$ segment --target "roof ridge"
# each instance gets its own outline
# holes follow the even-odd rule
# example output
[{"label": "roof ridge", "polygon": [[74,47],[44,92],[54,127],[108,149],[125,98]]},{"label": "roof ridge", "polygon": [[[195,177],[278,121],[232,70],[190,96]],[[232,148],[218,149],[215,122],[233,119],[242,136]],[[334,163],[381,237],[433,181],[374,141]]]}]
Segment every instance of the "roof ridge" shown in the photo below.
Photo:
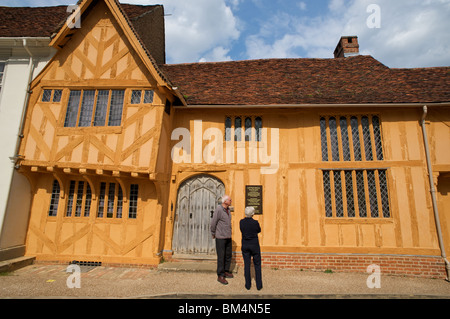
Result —
[{"label": "roof ridge", "polygon": [[301,58],[303,57],[297,58],[266,58],[254,59],[240,60],[218,61],[196,62],[172,63],[168,64],[167,62],[164,66],[178,66],[201,65],[209,65],[220,64],[243,63],[261,62],[288,61],[337,61],[335,62],[349,61],[356,58],[369,58],[390,69],[390,68],[386,66],[374,58],[370,55],[360,55],[344,58],[332,58],[334,57],[326,58]]},{"label": "roof ridge", "polygon": [[188,105],[263,105],[336,104],[427,103],[450,101],[450,93],[447,88],[450,81],[446,68],[410,72],[391,69],[369,55],[332,59],[302,58],[246,60],[214,63],[166,64],[163,69],[180,92],[188,97]]}]

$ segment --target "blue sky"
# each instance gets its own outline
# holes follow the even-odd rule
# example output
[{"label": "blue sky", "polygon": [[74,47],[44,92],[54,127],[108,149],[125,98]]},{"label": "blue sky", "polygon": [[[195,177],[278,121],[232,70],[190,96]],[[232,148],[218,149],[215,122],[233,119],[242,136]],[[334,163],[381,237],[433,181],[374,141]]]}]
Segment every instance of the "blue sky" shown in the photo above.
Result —
[{"label": "blue sky", "polygon": [[[450,66],[450,0],[306,0],[300,1],[282,0],[121,0],[122,3],[146,4],[163,4],[165,8],[167,63],[183,63],[203,61],[219,61],[270,58],[332,58],[335,47],[340,37],[344,35],[358,35],[361,54],[370,55],[389,67],[419,67]],[[41,6],[74,4],[77,0],[0,0],[0,5],[15,6]]]}]

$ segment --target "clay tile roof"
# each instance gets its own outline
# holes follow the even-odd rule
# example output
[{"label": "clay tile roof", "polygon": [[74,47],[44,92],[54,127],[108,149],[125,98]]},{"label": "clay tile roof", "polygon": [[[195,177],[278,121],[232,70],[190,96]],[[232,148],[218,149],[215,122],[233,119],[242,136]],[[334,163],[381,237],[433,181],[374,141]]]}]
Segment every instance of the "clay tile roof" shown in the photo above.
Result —
[{"label": "clay tile roof", "polygon": [[[67,6],[33,7],[8,7],[0,6],[0,37],[49,37],[61,27],[63,22],[66,20],[70,13],[67,12]],[[130,20],[134,20],[153,9],[156,5],[141,5],[119,4]]]},{"label": "clay tile roof", "polygon": [[0,37],[50,37],[55,30],[56,26],[69,14],[66,12],[67,6],[56,6],[54,7],[0,7]]},{"label": "clay tile roof", "polygon": [[378,103],[425,103],[450,101],[450,67],[421,69],[390,69],[370,56],[355,56],[341,59],[276,59],[169,65],[165,65],[161,68],[169,77],[173,85],[177,87],[190,105],[251,105],[318,104],[355,104]]},{"label": "clay tile roof", "polygon": [[[67,10],[67,6],[39,7],[5,7],[0,6],[0,37],[50,37],[58,31],[64,24],[70,14]],[[129,25],[157,71],[166,82],[170,82],[159,69],[157,63],[150,53],[149,48],[148,37],[146,42],[142,40],[142,35],[137,31],[146,32],[145,26],[141,26],[138,19],[151,12],[157,7],[162,7],[162,5],[142,5],[120,4],[119,0],[114,0],[125,17]],[[79,0],[78,5],[83,1]]]}]

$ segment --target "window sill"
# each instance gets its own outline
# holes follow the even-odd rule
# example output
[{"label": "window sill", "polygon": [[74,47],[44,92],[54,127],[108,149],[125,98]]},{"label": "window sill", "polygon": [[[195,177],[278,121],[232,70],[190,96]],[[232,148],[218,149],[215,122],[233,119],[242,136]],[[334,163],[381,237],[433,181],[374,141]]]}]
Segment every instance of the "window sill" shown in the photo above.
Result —
[{"label": "window sill", "polygon": [[394,223],[394,221],[392,217],[388,218],[359,218],[361,217],[349,218],[325,217],[325,224],[390,224]]},{"label": "window sill", "polygon": [[97,134],[121,134],[122,132],[122,128],[121,126],[117,126],[111,127],[113,126],[109,127],[61,127],[57,128],[56,135],[59,136],[74,135]]}]

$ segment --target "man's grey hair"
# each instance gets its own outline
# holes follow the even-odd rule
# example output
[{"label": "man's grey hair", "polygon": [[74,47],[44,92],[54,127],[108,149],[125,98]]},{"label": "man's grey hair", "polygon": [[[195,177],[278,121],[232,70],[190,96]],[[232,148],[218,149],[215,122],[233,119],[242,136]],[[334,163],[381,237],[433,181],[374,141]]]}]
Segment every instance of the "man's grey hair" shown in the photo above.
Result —
[{"label": "man's grey hair", "polygon": [[221,203],[223,203],[228,199],[231,197],[228,195],[223,195],[221,199]]},{"label": "man's grey hair", "polygon": [[255,208],[251,206],[247,207],[245,209],[244,215],[245,213],[245,217],[252,217],[255,213]]}]

